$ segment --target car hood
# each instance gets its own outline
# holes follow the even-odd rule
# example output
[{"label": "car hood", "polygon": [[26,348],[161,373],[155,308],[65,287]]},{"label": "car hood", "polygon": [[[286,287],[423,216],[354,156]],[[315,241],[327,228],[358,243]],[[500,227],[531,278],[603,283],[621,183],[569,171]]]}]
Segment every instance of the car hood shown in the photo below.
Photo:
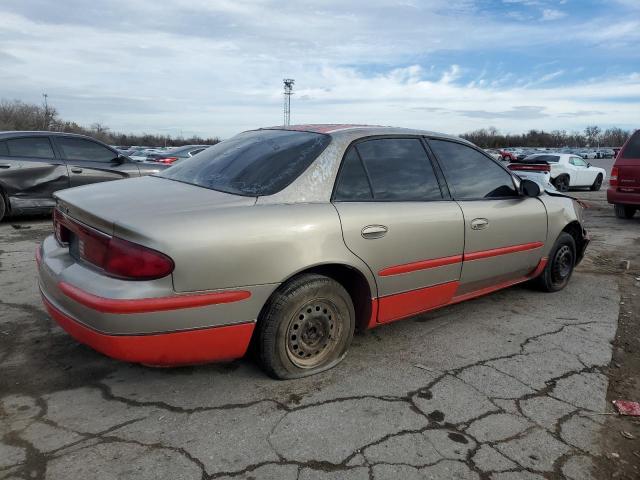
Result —
[{"label": "car hood", "polygon": [[78,187],[55,192],[59,207],[69,215],[86,224],[105,232],[112,234],[118,229],[152,235],[161,235],[163,231],[188,219],[201,221],[217,210],[255,205],[256,197],[248,197],[229,194],[159,177],[147,176]]}]

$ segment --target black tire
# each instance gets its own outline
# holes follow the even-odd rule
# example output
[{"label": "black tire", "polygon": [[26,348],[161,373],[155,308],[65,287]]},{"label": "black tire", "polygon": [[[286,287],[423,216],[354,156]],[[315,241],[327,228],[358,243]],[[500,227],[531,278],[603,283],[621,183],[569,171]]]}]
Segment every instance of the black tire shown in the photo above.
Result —
[{"label": "black tire", "polygon": [[561,232],[552,249],[546,266],[542,273],[536,280],[538,287],[542,290],[548,292],[555,292],[563,289],[568,283],[574,269],[576,258],[576,246],[574,238],[566,232]]},{"label": "black tire", "polygon": [[601,174],[598,174],[596,178],[590,188],[591,191],[597,191],[601,189],[603,178]]},{"label": "black tire", "polygon": [[569,190],[569,186],[570,180],[568,175],[561,175],[552,181],[556,189],[561,192],[566,192]]},{"label": "black tire", "polygon": [[2,221],[6,213],[6,204],[1,190],[0,193],[0,222]]},{"label": "black tire", "polygon": [[614,210],[616,217],[624,219],[631,219],[634,215],[636,211],[636,207],[627,206],[618,204],[614,204]]},{"label": "black tire", "polygon": [[258,336],[256,344],[259,361],[264,369],[270,376],[280,379],[290,379],[304,377],[330,369],[339,363],[344,358],[353,338],[355,326],[355,311],[350,295],[339,283],[325,276],[314,274],[303,274],[292,279],[275,292],[265,306],[258,321]]}]

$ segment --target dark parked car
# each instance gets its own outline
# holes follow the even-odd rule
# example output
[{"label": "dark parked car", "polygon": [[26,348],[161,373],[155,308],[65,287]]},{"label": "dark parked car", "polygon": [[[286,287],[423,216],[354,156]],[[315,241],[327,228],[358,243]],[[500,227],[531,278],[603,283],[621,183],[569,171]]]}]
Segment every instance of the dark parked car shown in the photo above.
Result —
[{"label": "dark parked car", "polygon": [[154,154],[148,155],[147,159],[164,164],[172,164],[177,161],[185,158],[189,158],[204,150],[211,145],[187,145],[185,146],[177,147],[161,154]]},{"label": "dark parked car", "polygon": [[103,143],[86,136],[73,134],[50,132],[0,131],[0,221],[6,214],[43,213],[52,209],[55,205],[52,193],[63,189],[93,183],[157,173],[167,166],[149,162],[135,162]]}]

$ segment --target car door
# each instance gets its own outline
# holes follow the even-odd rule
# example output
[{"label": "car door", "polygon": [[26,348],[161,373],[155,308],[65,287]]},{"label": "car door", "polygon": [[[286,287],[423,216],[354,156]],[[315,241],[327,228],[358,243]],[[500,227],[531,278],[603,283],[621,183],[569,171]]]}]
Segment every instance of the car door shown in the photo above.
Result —
[{"label": "car door", "polygon": [[422,139],[418,137],[387,137],[362,140],[350,146],[344,157],[334,190],[333,203],[340,217],[344,240],[348,248],[368,265],[374,276],[378,287],[377,322],[384,323],[400,319],[448,303],[457,289],[460,276],[464,234],[462,212],[458,205],[449,198],[429,159]]},{"label": "car door", "polygon": [[56,204],[52,196],[55,191],[69,187],[69,178],[66,165],[62,159],[56,157],[48,136],[22,136],[5,140],[0,143],[0,186],[9,198],[12,210],[17,211],[52,207]]},{"label": "car door", "polygon": [[54,136],[54,140],[58,150],[67,163],[70,176],[70,183],[72,187],[99,182],[114,180],[135,176],[139,176],[139,170],[135,164],[124,157],[119,156],[118,152],[107,147],[95,141],[86,138],[70,136]]},{"label": "car door", "polygon": [[571,186],[585,186],[593,184],[596,174],[594,170],[589,171],[588,164],[585,160],[579,157],[573,156],[569,158],[569,162],[572,166],[575,173],[575,182],[571,181]]},{"label": "car door", "polygon": [[495,161],[469,145],[446,139],[429,139],[428,143],[442,169],[451,194],[462,210],[464,218],[464,257],[459,289],[455,297],[505,285],[511,281],[525,277],[537,267],[542,257],[542,251],[547,235],[547,216],[545,207],[540,199],[518,195],[512,175]]}]

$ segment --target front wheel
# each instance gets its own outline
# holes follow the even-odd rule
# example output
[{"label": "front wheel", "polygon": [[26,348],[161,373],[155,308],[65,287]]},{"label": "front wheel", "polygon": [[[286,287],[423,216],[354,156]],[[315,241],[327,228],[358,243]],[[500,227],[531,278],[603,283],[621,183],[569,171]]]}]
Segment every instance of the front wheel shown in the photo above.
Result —
[{"label": "front wheel", "polygon": [[598,174],[596,178],[590,188],[591,191],[596,191],[600,190],[602,184],[603,178],[601,174]]},{"label": "front wheel", "polygon": [[558,238],[552,249],[546,266],[542,273],[536,280],[537,284],[543,291],[554,292],[561,290],[566,286],[572,274],[575,265],[576,257],[576,246],[574,238],[569,233],[563,232]]},{"label": "front wheel", "polygon": [[629,219],[633,217],[636,211],[636,207],[624,206],[626,205],[615,204],[614,206],[614,210],[616,217],[625,219]]},{"label": "front wheel", "polygon": [[345,356],[354,334],[355,324],[355,313],[351,297],[342,285],[327,277],[314,274],[302,274],[288,282],[275,292],[265,307],[258,322],[258,336],[257,340],[258,356],[265,371],[270,375],[279,379],[288,379],[304,377],[327,370],[338,364]]},{"label": "front wheel", "polygon": [[558,177],[553,181],[553,182],[556,189],[561,192],[567,192],[569,189],[569,182],[570,184],[569,177],[566,175],[562,175]]}]

